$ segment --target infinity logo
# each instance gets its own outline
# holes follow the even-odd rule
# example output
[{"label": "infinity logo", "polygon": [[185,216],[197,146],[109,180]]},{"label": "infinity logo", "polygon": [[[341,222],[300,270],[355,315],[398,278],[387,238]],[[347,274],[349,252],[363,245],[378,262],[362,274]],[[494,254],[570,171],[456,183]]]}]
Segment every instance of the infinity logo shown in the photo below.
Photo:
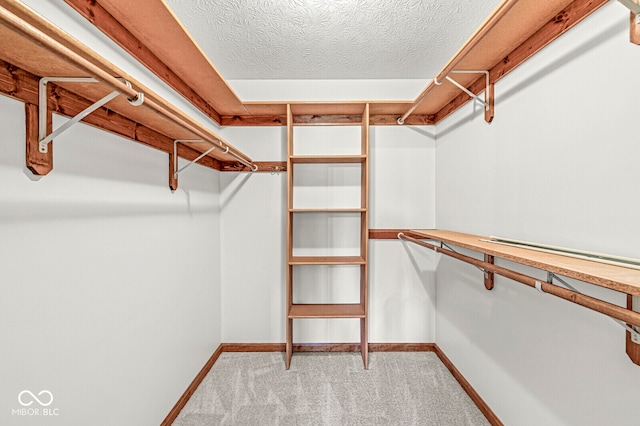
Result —
[{"label": "infinity logo", "polygon": [[[22,390],[18,396],[18,400],[21,405],[26,407],[31,405],[35,401],[39,403],[40,405],[45,407],[51,405],[53,401],[53,396],[51,392],[47,390],[43,390],[38,393],[38,396],[42,396],[44,394],[48,394],[49,398],[49,401],[45,403],[46,402],[41,401],[38,397],[28,390]],[[23,402],[23,395],[29,394],[33,400],[26,400],[29,402]]]}]

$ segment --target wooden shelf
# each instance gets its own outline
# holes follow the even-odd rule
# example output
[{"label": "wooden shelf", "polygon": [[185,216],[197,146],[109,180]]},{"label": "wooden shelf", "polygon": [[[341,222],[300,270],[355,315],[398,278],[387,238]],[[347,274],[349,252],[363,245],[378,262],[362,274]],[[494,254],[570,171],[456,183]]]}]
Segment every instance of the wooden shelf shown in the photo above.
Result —
[{"label": "wooden shelf", "polygon": [[611,265],[593,261],[579,259],[563,255],[544,252],[483,241],[490,238],[450,231],[438,230],[412,230],[411,232],[423,238],[440,241],[518,263],[558,274],[603,287],[629,294],[640,295],[640,270]]},{"label": "wooden shelf", "polygon": [[289,210],[289,212],[294,213],[359,213],[368,211],[364,208],[294,208]]},{"label": "wooden shelf", "polygon": [[[287,105],[291,104],[296,124],[359,123],[366,103],[370,104],[371,124],[396,125],[396,119],[407,111],[414,99],[377,101],[369,100],[342,102],[244,102],[236,96],[215,68],[196,45],[163,0],[151,0],[140,2],[125,0],[90,2],[83,0],[64,0],[138,59],[204,111],[212,110],[219,115],[221,125],[282,125],[286,123]],[[587,1],[581,0],[520,0],[498,24],[486,34],[459,65],[458,69],[490,70],[492,82],[496,82],[608,1],[604,0]],[[469,97],[452,84],[444,83],[433,91],[407,120],[405,124],[435,124],[468,101]],[[484,88],[483,77],[476,75],[458,75],[456,79],[477,94]]]},{"label": "wooden shelf", "polygon": [[[502,244],[480,236],[440,230],[411,230],[408,235],[398,237],[475,266],[484,271],[484,285],[490,291],[494,286],[494,274],[500,275],[509,279],[535,288],[541,292],[555,296],[608,316],[624,324],[640,327],[640,313],[634,305],[635,296],[640,295],[640,270],[629,266],[620,266],[599,261],[597,256],[592,260],[586,260],[583,256],[592,254],[565,249],[556,252],[552,246],[542,246],[532,247],[533,243],[526,243],[529,248]],[[624,293],[627,299],[626,308],[585,294],[560,281],[562,285],[557,285],[554,281],[559,278],[554,273],[595,285]],[[548,275],[546,280],[526,275],[514,270],[495,264],[495,258],[499,258],[547,271]],[[626,352],[633,363],[640,365],[640,345],[637,341],[637,333],[626,325]],[[482,253],[485,261],[446,248],[438,247],[422,239],[434,240]]]},{"label": "wooden shelf", "polygon": [[338,156],[291,156],[290,159],[292,163],[303,164],[330,164],[353,163],[365,163],[367,156],[363,155],[340,155]]},{"label": "wooden shelf", "polygon": [[290,265],[359,265],[366,264],[366,260],[360,256],[292,256],[290,261],[287,263]]},{"label": "wooden shelf", "polygon": [[359,304],[293,304],[290,309],[288,315],[288,319],[313,318],[365,318],[366,316],[364,307]]},{"label": "wooden shelf", "polygon": [[[38,105],[37,84],[39,77],[92,77],[99,81],[94,83],[54,82],[49,85],[50,110],[67,116],[74,115],[116,89],[122,93],[103,107],[84,118],[84,122],[172,154],[174,140],[210,140],[219,146],[203,158],[199,163],[219,170],[222,162],[235,164],[238,159],[232,153],[246,160],[250,158],[145,86],[82,43],[51,23],[28,7],[17,1],[3,2],[0,19],[0,59],[5,70],[0,78],[0,93],[5,93],[28,104]],[[190,160],[209,149],[212,144],[193,142],[179,145],[178,155]],[[139,106],[133,106],[127,101],[128,97],[136,97],[138,92],[144,93],[144,102]],[[125,78],[133,87],[129,88],[115,78]],[[225,145],[220,147],[218,141]]]}]

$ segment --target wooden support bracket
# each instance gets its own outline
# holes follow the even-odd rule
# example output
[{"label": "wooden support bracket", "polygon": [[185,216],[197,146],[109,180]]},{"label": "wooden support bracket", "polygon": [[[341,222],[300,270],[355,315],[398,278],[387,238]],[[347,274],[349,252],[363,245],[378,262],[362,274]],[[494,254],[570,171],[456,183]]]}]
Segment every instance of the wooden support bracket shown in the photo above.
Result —
[{"label": "wooden support bracket", "polygon": [[[486,289],[491,291],[494,287],[494,272],[486,271],[485,269],[484,276],[484,284]],[[493,265],[494,263],[494,256],[486,254],[484,254],[484,261],[488,263]]]},{"label": "wooden support bracket", "polygon": [[[636,343],[632,338],[631,332],[627,330],[626,335],[626,352],[629,357],[634,364],[640,365],[640,343]],[[627,297],[627,308],[634,311],[633,302],[633,296],[628,294]],[[628,327],[633,327],[630,323]]]},{"label": "wooden support bracket", "polygon": [[169,153],[169,162],[168,166],[169,178],[169,186],[172,191],[173,191],[177,190],[178,186],[178,178],[175,173],[174,170],[174,155],[173,153]]},{"label": "wooden support bracket", "polygon": [[487,87],[487,92],[485,98],[488,106],[485,110],[485,120],[487,123],[491,123],[494,117],[494,84],[492,81]]},{"label": "wooden support bracket", "polygon": [[637,45],[640,45],[640,14],[637,14],[632,11],[630,14],[630,42]]},{"label": "wooden support bracket", "polygon": [[[47,175],[53,168],[53,141],[51,141],[47,154],[39,151],[39,118],[38,105],[30,103],[25,103],[26,131],[26,166],[33,174],[41,176]],[[47,131],[49,134],[52,130],[52,111],[47,108]]]}]

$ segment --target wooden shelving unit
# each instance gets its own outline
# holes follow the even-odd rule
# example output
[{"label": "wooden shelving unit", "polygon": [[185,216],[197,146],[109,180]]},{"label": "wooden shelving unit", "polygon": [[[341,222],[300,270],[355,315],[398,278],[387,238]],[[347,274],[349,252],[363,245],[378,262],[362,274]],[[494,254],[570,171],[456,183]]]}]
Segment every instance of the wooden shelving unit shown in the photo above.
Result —
[{"label": "wooden shelving unit", "polygon": [[544,252],[529,249],[498,244],[489,241],[491,238],[445,230],[411,230],[411,233],[422,238],[444,242],[496,257],[559,274],[585,282],[617,291],[640,296],[640,270],[628,268],[563,255]]},{"label": "wooden shelving unit", "polygon": [[[369,108],[368,103],[362,111],[360,153],[352,155],[294,155],[294,116],[291,106],[287,106],[288,176],[287,250],[286,299],[286,369],[290,368],[293,349],[293,329],[294,319],[360,319],[360,345],[364,368],[368,369],[368,211],[368,198]],[[340,207],[324,206],[297,208],[294,202],[294,179],[297,164],[343,165],[348,164],[360,164],[359,207]],[[359,253],[355,255],[294,255],[294,221],[302,215],[351,215],[359,218]],[[359,268],[359,303],[328,303],[322,304],[294,303],[294,294],[296,286],[294,282],[294,268],[302,266],[330,266],[333,265],[349,265]]]},{"label": "wooden shelving unit", "polygon": [[[292,102],[250,102],[239,99],[198,47],[164,1],[152,0],[141,2],[126,0],[64,0],[70,5],[188,99],[223,126],[280,126],[286,123],[286,107]],[[496,10],[460,49],[443,70],[448,72],[455,65],[457,70],[489,70],[491,86],[546,46],[605,4],[608,0],[503,0]],[[315,125],[330,122],[356,124],[365,103],[370,104],[370,121],[372,125],[397,125],[397,119],[405,114],[418,100],[423,99],[405,121],[407,125],[429,125],[437,123],[470,100],[469,96],[444,78],[442,72],[438,80],[442,85],[430,84],[428,96],[413,99],[352,101],[343,103],[317,102],[296,105],[296,125]],[[477,95],[486,88],[485,77],[479,74],[454,74],[456,81]],[[636,40],[640,39],[636,24],[631,25]]]},{"label": "wooden shelving unit", "polygon": [[[219,170],[225,166],[240,170],[253,162],[249,157],[219,136],[82,43],[19,1],[15,0],[0,0],[0,92],[24,102],[27,113],[26,128],[27,140],[26,165],[34,174],[45,175],[53,169],[53,150],[39,151],[39,87],[41,77],[51,81],[46,87],[46,120],[50,122],[53,112],[71,117],[79,115],[113,91],[120,94],[88,115],[82,115],[82,122],[131,139],[169,154],[170,186],[177,186],[177,178],[173,172],[174,140],[182,141],[176,148],[176,155],[191,161],[200,158],[197,163]],[[69,77],[81,77],[86,81],[71,81]],[[48,123],[47,135],[53,130]]]},{"label": "wooden shelving unit", "polygon": [[[603,263],[595,257],[591,260],[576,257],[566,251],[552,252],[500,244],[488,237],[484,237],[445,230],[410,230],[407,235],[398,235],[399,239],[407,240],[477,267],[485,272],[484,284],[488,291],[494,288],[493,278],[496,274],[535,288],[540,291],[560,298],[606,315],[627,325],[626,350],[632,362],[640,366],[640,313],[632,300],[640,295],[640,269]],[[627,294],[627,306],[623,307],[589,296],[565,285],[556,285],[553,281],[559,278],[553,274],[557,274]],[[542,270],[548,273],[547,280],[535,278],[505,267],[494,264],[495,257]],[[438,246],[422,240],[433,240],[470,250],[484,255],[484,261],[455,251],[451,248]]]}]

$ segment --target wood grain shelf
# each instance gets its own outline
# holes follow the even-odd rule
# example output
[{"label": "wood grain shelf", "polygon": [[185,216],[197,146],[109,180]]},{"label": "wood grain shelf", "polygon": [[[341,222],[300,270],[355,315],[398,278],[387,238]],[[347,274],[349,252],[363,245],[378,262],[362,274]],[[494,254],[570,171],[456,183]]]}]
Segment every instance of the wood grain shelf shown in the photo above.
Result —
[{"label": "wood grain shelf", "polygon": [[364,208],[294,208],[289,210],[290,213],[356,213],[365,212],[368,210]]},{"label": "wood grain shelf", "polygon": [[[603,314],[630,326],[640,327],[640,313],[633,302],[634,297],[640,295],[640,270],[633,267],[604,263],[599,255],[559,248],[559,251],[550,246],[537,246],[532,243],[525,243],[526,247],[507,245],[492,241],[487,237],[442,230],[410,230],[411,236],[399,234],[400,238],[420,245],[475,266],[485,271],[484,283],[488,291],[494,288],[494,274],[503,276],[509,279],[535,288],[541,291]],[[569,286],[554,284],[557,277],[554,273],[626,294],[627,304],[623,307],[580,292]],[[495,257],[546,271],[548,275],[546,281],[495,264]],[[633,363],[640,365],[640,345],[637,341],[639,333],[626,326],[626,352]],[[438,241],[484,254],[484,261],[471,257],[448,248],[438,247],[422,239]]]},{"label": "wood grain shelf", "polygon": [[313,318],[365,318],[366,314],[363,306],[359,304],[292,304],[289,310],[288,318],[292,319]]},{"label": "wood grain shelf", "polygon": [[292,256],[288,264],[293,265],[361,265],[366,264],[366,260],[360,256]]},{"label": "wood grain shelf", "polygon": [[334,164],[357,163],[364,163],[367,157],[363,155],[341,155],[337,156],[291,156],[289,160],[293,163],[302,164]]},{"label": "wood grain shelf", "polygon": [[[178,155],[191,161],[215,144],[219,148],[209,152],[199,163],[220,170],[222,162],[235,164],[239,161],[252,162],[248,156],[205,127],[82,43],[51,23],[47,19],[20,2],[12,0],[0,2],[0,58],[11,80],[3,82],[0,92],[16,98],[28,104],[38,105],[37,86],[33,86],[32,81],[37,81],[42,77],[93,77],[97,82],[73,82],[55,81],[49,84],[47,94],[49,115],[52,111],[67,116],[75,114],[115,90],[121,94],[93,113],[84,118],[84,122],[142,143],[173,155],[173,140],[204,140],[212,143],[194,142],[186,143],[178,149]],[[134,107],[126,98],[136,98],[139,92],[144,93],[144,103]],[[127,80],[132,87],[125,85],[120,78]],[[49,163],[53,162],[52,155],[48,154]],[[17,80],[18,74],[27,80]],[[148,134],[140,137],[140,133]]]},{"label": "wood grain shelf", "polygon": [[[126,0],[64,0],[70,5],[188,99],[224,126],[285,126],[288,104],[295,117],[294,124],[356,124],[360,122],[365,104],[370,104],[371,125],[397,125],[396,119],[404,114],[413,103],[414,99],[394,100],[366,100],[342,102],[292,102],[288,101],[250,102],[240,100],[192,39],[164,1],[152,0],[141,2]],[[519,0],[517,4],[503,17],[459,63],[458,69],[490,70],[492,84],[496,82],[603,5],[608,0]],[[406,121],[405,125],[427,125],[436,124],[471,98],[452,84],[445,83],[433,90]],[[484,77],[472,74],[463,75],[458,74],[455,79],[476,94],[484,90]]]},{"label": "wood grain shelf", "polygon": [[611,265],[562,255],[549,253],[523,248],[509,246],[485,241],[490,238],[474,235],[442,230],[412,230],[411,232],[423,238],[440,241],[518,263],[558,274],[592,284],[633,295],[640,295],[640,270]]}]

